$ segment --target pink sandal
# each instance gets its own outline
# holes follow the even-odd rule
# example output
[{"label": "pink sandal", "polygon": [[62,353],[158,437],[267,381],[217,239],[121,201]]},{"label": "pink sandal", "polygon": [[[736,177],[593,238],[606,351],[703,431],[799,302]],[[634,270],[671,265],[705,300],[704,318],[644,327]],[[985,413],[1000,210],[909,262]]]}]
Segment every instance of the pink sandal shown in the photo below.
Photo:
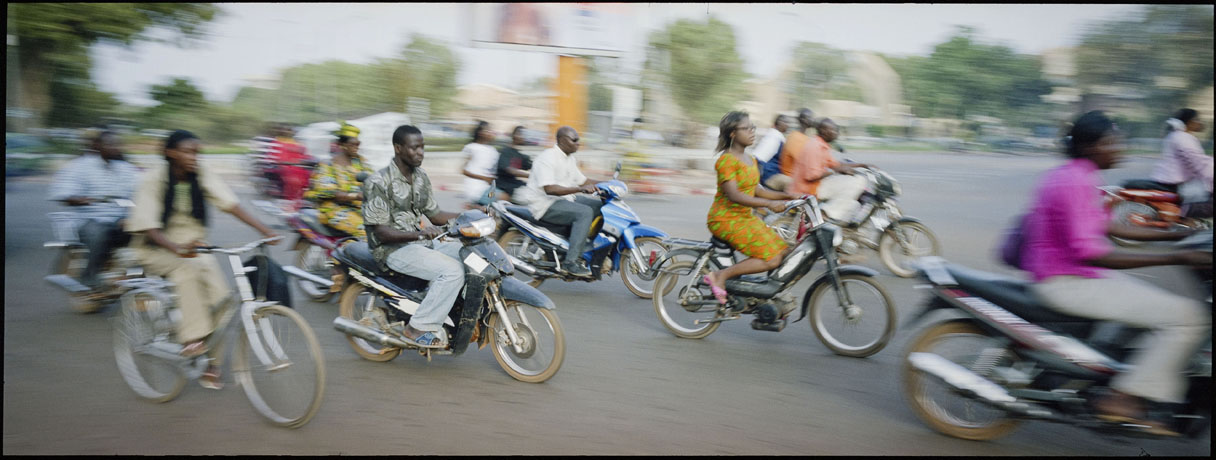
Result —
[{"label": "pink sandal", "polygon": [[705,284],[709,285],[714,296],[718,301],[721,304],[725,305],[727,302],[727,297],[728,293],[723,289],[718,287],[713,284],[711,279],[708,275],[704,275],[702,280]]}]

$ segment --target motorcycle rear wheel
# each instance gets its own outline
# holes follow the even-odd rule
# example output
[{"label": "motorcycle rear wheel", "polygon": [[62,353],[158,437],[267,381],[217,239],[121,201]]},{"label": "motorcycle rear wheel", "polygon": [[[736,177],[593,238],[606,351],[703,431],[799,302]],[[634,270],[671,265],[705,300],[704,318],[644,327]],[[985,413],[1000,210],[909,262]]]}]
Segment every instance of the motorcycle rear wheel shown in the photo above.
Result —
[{"label": "motorcycle rear wheel", "polygon": [[[523,252],[533,245],[526,235],[516,229],[511,229],[506,232],[499,238],[498,243],[508,254],[520,260],[525,261],[530,263],[530,257],[526,257]],[[545,278],[537,278],[531,277],[518,270],[514,270],[513,276],[517,279],[533,287],[538,287],[544,282]]]},{"label": "motorcycle rear wheel", "polygon": [[695,262],[686,260],[681,260],[664,267],[665,273],[660,273],[654,283],[655,292],[663,292],[663,295],[653,296],[652,300],[656,313],[664,327],[680,338],[699,339],[710,335],[720,327],[721,322],[713,322],[696,324],[696,320],[718,319],[722,316],[717,305],[694,306],[691,312],[679,303],[680,295],[688,284],[690,276],[699,279],[709,273],[708,268],[704,268],[697,274],[680,274],[684,272],[690,272]]},{"label": "motorcycle rear wheel", "polygon": [[[364,318],[366,302],[373,302],[372,308],[379,308],[373,304],[379,299],[379,295],[373,290],[359,283],[355,282],[350,284],[343,289],[339,301],[339,316],[358,323]],[[352,349],[364,359],[376,362],[385,362],[390,361],[400,355],[402,349],[389,346],[383,346],[369,342],[359,337],[348,335],[347,339]]]},{"label": "motorcycle rear wheel", "polygon": [[[916,275],[917,270],[906,264],[919,258],[929,256],[940,256],[940,244],[932,231],[926,225],[916,222],[903,222],[894,224],[880,236],[878,254],[885,267],[897,276],[904,278],[910,278]],[[896,237],[895,232],[904,232],[904,238],[909,246],[905,248]],[[902,261],[897,259],[896,255],[905,256],[908,260]]]},{"label": "motorcycle rear wheel", "polygon": [[[538,383],[546,381],[555,375],[563,364],[566,350],[564,331],[556,314],[550,310],[514,301],[507,301],[505,307],[507,314],[512,316],[507,322],[496,313],[490,317],[488,334],[494,356],[504,371],[517,380],[530,383]],[[508,324],[514,327],[516,333],[523,341],[522,352],[516,352],[509,342],[509,336],[505,329]]]},{"label": "motorcycle rear wheel", "polygon": [[[961,352],[943,357],[968,369],[972,368],[978,351],[982,349],[985,342],[990,342],[994,339],[970,322],[953,321],[936,325],[927,330],[912,342],[904,356],[901,372],[905,399],[917,416],[938,432],[957,438],[981,441],[995,439],[1006,435],[1019,425],[1020,421],[1007,417],[1004,412],[987,406],[980,402],[956,394],[945,384],[913,367],[908,360],[908,354],[915,352],[938,353],[934,350],[936,345],[949,341],[956,342],[965,337],[979,343],[960,345]],[[959,409],[953,411],[943,407],[943,404]],[[930,387],[941,387],[937,392]],[[947,398],[955,400],[946,404]],[[977,413],[988,415],[976,417]],[[942,393],[935,398],[934,393]],[[981,420],[964,420],[968,418]]]}]

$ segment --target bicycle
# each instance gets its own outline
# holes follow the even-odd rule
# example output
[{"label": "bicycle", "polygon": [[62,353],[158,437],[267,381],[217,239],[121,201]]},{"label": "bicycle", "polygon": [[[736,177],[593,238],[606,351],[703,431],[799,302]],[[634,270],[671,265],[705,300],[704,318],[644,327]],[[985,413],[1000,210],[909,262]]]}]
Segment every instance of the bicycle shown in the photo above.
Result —
[{"label": "bicycle", "polygon": [[[256,300],[245,273],[254,269],[243,266],[239,254],[256,249],[267,255],[266,244],[284,238],[280,236],[256,241],[237,248],[202,247],[194,249],[197,254],[227,254],[241,302],[234,302],[231,295],[214,314],[221,315],[214,332],[206,339],[207,348],[215,351],[217,357],[223,357],[223,346],[234,328],[242,331],[232,369],[235,379],[256,411],[275,425],[294,428],[305,425],[319,410],[325,385],[325,367],[319,342],[310,326],[297,312],[275,302]],[[168,402],[180,394],[188,380],[198,379],[212,362],[206,354],[191,358],[181,357],[182,345],[176,341],[176,323],[180,317],[172,291],[173,283],[158,277],[150,277],[119,281],[127,290],[120,298],[120,307],[114,318],[114,350],[119,371],[125,381],[139,397],[159,403]],[[292,378],[296,372],[313,373],[312,388],[305,388],[301,397],[296,392],[263,390],[268,386]],[[287,381],[293,387],[309,385]]]}]

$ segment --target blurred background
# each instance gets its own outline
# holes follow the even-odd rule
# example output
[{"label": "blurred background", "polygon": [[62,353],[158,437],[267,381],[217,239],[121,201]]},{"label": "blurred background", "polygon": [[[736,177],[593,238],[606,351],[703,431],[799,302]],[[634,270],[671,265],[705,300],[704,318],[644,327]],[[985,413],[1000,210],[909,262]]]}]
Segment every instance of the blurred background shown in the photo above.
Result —
[{"label": "blurred background", "polygon": [[[189,129],[206,140],[205,154],[247,153],[250,138],[263,133],[270,122],[289,122],[313,155],[328,157],[329,133],[339,120],[361,120],[365,124],[417,124],[425,130],[429,152],[459,151],[475,119],[488,120],[500,134],[519,124],[527,126],[529,143],[546,144],[558,124],[574,124],[583,131],[584,149],[610,149],[624,138],[645,138],[659,155],[665,149],[712,149],[718,119],[728,110],[746,108],[763,132],[777,113],[808,107],[840,124],[848,149],[1051,152],[1066,121],[1089,109],[1111,110],[1128,134],[1133,152],[1157,153],[1165,119],[1179,107],[1195,107],[1209,127],[1213,111],[1213,6],[1207,5],[915,5],[679,4],[108,4],[20,3],[7,5],[6,162],[17,173],[44,154],[75,154],[83,128],[106,126],[123,131],[130,154],[155,153],[162,138],[173,129]],[[565,87],[558,55],[579,56]],[[388,155],[388,146],[364,139],[372,157]],[[1200,137],[1211,149],[1212,129]]]}]

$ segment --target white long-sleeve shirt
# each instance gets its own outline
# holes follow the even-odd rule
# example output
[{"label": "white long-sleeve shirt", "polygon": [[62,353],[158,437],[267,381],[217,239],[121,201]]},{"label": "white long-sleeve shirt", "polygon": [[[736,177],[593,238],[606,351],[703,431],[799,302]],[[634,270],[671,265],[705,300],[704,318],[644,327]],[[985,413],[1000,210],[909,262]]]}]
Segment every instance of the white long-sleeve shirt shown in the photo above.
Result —
[{"label": "white long-sleeve shirt", "polygon": [[[49,200],[57,201],[76,196],[86,197],[95,199],[118,198],[128,199],[133,196],[140,171],[135,165],[122,160],[112,160],[108,162],[95,153],[87,153],[64,165],[55,175],[50,189]],[[113,222],[126,216],[126,209],[105,203],[82,206],[73,208],[81,217]]]},{"label": "white long-sleeve shirt", "polygon": [[785,140],[784,134],[777,130],[778,129],[770,129],[752,151],[753,156],[761,162],[766,162],[778,153],[779,148]]},{"label": "white long-sleeve shirt", "polygon": [[1165,138],[1163,144],[1162,159],[1157,164],[1150,177],[1154,181],[1169,184],[1179,184],[1197,179],[1202,180],[1209,194],[1213,189],[1213,157],[1206,155],[1199,140],[1193,134],[1179,130],[1171,133]]}]

